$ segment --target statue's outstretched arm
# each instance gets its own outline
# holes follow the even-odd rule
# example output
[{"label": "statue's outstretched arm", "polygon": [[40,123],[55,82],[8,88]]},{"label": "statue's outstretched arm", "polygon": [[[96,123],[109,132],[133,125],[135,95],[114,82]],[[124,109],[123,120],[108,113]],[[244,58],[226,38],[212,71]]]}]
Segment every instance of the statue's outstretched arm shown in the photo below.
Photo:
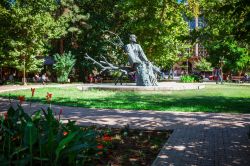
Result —
[{"label": "statue's outstretched arm", "polygon": [[127,74],[127,71],[122,69],[119,67],[115,66],[107,61],[105,57],[102,56],[103,59],[104,57],[104,61],[97,62],[96,60],[92,58],[86,53],[85,55],[85,59],[91,60],[93,63],[94,64],[98,65],[102,70],[102,71],[109,70],[118,70],[124,73],[125,74]]},{"label": "statue's outstretched arm", "polygon": [[124,44],[119,36],[120,35],[118,35],[115,33],[111,31],[106,30],[103,32],[106,39],[106,40],[115,46],[122,48],[124,48],[125,45]]}]

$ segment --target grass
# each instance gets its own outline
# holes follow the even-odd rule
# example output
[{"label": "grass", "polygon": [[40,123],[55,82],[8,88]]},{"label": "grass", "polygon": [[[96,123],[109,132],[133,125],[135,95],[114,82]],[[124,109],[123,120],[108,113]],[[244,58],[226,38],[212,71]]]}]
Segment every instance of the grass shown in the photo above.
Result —
[{"label": "grass", "polygon": [[[223,112],[246,113],[250,113],[250,86],[226,85],[207,85],[205,89],[199,90],[195,90],[164,92],[132,92],[110,91],[90,90],[92,91],[81,91],[74,87],[60,88],[48,88],[36,89],[35,95],[32,101],[36,101],[46,103],[45,97],[48,91],[53,94],[52,104],[56,104],[61,105],[77,107],[96,108],[126,109],[139,110],[147,110],[170,111],[195,112]],[[8,98],[9,97],[17,99],[17,96],[21,95],[25,95],[27,100],[31,99],[31,90],[21,90],[19,91],[1,93],[0,97]]]}]

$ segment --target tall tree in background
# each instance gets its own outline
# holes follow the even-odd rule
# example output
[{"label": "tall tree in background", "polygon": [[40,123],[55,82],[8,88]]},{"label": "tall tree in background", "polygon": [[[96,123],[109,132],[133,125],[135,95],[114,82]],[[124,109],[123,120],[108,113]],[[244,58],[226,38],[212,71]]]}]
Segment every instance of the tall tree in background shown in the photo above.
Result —
[{"label": "tall tree in background", "polygon": [[[247,23],[249,22],[249,13],[250,9],[249,6],[249,2],[242,0],[234,0],[230,1],[222,0],[213,0],[209,1],[201,0],[202,11],[202,15],[204,16],[206,24],[204,28],[199,30],[198,35],[199,39],[206,47],[208,51],[209,55],[209,59],[214,66],[222,64],[222,59],[223,61],[224,69],[228,71],[237,72],[244,72],[248,67],[250,63],[250,48],[248,43],[249,39],[249,31],[246,31],[249,27]],[[245,34],[244,38],[238,37],[243,34]]]},{"label": "tall tree in background", "polygon": [[83,50],[98,58],[101,54],[107,56],[109,60],[115,63],[125,63],[128,61],[124,59],[125,55],[118,51],[114,48],[102,38],[103,31],[108,30],[115,32],[121,37],[124,43],[128,43],[129,35],[133,33],[138,37],[138,41],[142,46],[150,60],[162,67],[169,67],[181,59],[179,55],[184,52],[187,46],[182,40],[182,37],[188,34],[189,30],[187,23],[184,21],[183,12],[185,12],[183,5],[178,3],[173,0],[158,0],[154,1],[148,0],[129,0],[125,1],[113,0],[98,0],[94,2],[86,0],[83,7],[86,12],[91,14],[89,22],[93,28],[86,32],[82,39],[82,43],[84,43]]},{"label": "tall tree in background", "polygon": [[[195,21],[195,27],[194,31],[197,31],[199,28],[199,21],[200,9],[199,0],[187,0],[186,3],[188,4],[186,4],[191,15],[191,20],[194,19]],[[198,56],[199,54],[199,41],[197,38],[195,42],[194,40],[195,46],[195,56]]]},{"label": "tall tree in background", "polygon": [[[105,30],[110,30],[118,33],[119,35],[122,34],[122,30],[119,28],[121,23],[122,26],[121,21],[119,17],[121,11],[117,11],[117,4],[120,0],[96,0],[93,4],[93,0],[80,0],[78,4],[80,10],[84,11],[84,12],[89,14],[89,18],[88,23],[89,27],[84,30],[82,34],[78,35],[75,41],[78,47],[74,47],[70,45],[66,46],[66,50],[71,50],[74,55],[76,55],[77,60],[76,67],[79,72],[82,81],[91,71],[97,67],[83,57],[86,52],[94,58],[100,60],[101,55],[105,56],[109,61],[115,64],[122,64],[126,62],[125,57],[121,50],[115,47],[104,39],[103,36]],[[67,40],[70,41],[70,36],[68,36]],[[116,31],[117,27],[119,30]]]},{"label": "tall tree in background", "polygon": [[138,40],[144,49],[146,53],[150,60],[154,62],[161,67],[169,67],[181,59],[179,55],[184,53],[187,46],[183,40],[183,36],[187,35],[189,31],[188,24],[184,19],[183,15],[185,11],[183,5],[179,4],[175,1],[171,0],[158,0],[154,1],[146,0],[128,0],[126,1],[122,1],[119,5],[119,9],[123,12],[121,17],[124,21],[124,31],[128,33],[133,33],[138,36]]},{"label": "tall tree in background", "polygon": [[57,13],[57,17],[61,17],[62,16],[66,18],[67,22],[68,25],[66,29],[68,33],[66,34],[68,35],[62,35],[59,41],[59,50],[58,50],[62,55],[65,51],[65,46],[67,50],[68,48],[72,49],[78,48],[78,40],[81,36],[84,30],[92,27],[86,22],[89,18],[89,14],[85,14],[85,12],[82,7],[84,1],[80,0],[62,0],[58,2],[60,6]]},{"label": "tall tree in background", "polygon": [[24,1],[21,0],[11,1],[6,0],[0,4],[0,19],[1,23],[0,32],[0,36],[1,40],[0,49],[1,66],[15,68],[23,72],[25,79],[25,73],[39,71],[43,63],[43,57],[40,61],[37,57],[41,56],[42,58],[47,52],[50,45],[50,39],[58,38],[66,33],[67,21],[63,16],[57,19],[55,17],[55,13],[59,5],[53,0]]},{"label": "tall tree in background", "polygon": [[[59,1],[51,0],[23,1],[22,0],[10,1],[6,0],[0,3],[0,22],[2,26],[0,29],[0,37],[2,42],[0,45],[0,52],[1,66],[15,68],[21,71],[22,70],[25,76],[25,72],[35,72],[40,70],[43,65],[43,59],[44,55],[52,54],[57,52],[57,49],[54,53],[51,49],[57,45],[51,45],[51,41],[56,39],[62,41],[69,34],[71,37],[71,45],[77,44],[74,42],[77,37],[87,25],[85,21],[88,16],[83,15],[82,12],[77,5],[75,0],[63,0]],[[60,49],[62,54],[64,52],[63,47]]]},{"label": "tall tree in background", "polygon": [[[0,29],[0,37],[3,42],[0,45],[0,57],[2,66],[13,67],[23,71],[24,67],[28,72],[39,70],[39,66],[43,63],[35,58],[49,53],[52,54],[59,52],[71,51],[77,58],[76,66],[80,74],[85,67],[91,70],[94,66],[86,61],[83,56],[86,51],[97,60],[102,55],[106,56],[109,61],[121,65],[126,65],[127,58],[123,51],[113,46],[103,38],[104,31],[109,30],[118,34],[123,39],[124,43],[128,43],[128,36],[132,33],[137,34],[139,42],[142,46],[150,60],[162,67],[169,67],[181,59],[179,55],[183,55],[187,46],[182,37],[188,34],[188,26],[183,17],[185,10],[183,5],[178,3],[174,0],[158,0],[154,1],[148,0],[129,0],[125,1],[115,0],[98,0],[94,1],[88,0],[63,0],[59,1],[51,0],[25,1],[19,0],[13,1],[5,0],[0,3],[0,22],[2,26]],[[51,47],[51,41],[60,41],[60,49]]]}]

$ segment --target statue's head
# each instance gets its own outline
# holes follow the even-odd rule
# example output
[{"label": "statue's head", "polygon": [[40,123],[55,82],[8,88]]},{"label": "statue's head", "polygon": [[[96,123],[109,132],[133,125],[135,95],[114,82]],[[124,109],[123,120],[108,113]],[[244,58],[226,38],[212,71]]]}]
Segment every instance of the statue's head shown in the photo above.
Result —
[{"label": "statue's head", "polygon": [[137,37],[133,34],[131,34],[129,39],[130,39],[131,42],[136,43],[136,39]]}]

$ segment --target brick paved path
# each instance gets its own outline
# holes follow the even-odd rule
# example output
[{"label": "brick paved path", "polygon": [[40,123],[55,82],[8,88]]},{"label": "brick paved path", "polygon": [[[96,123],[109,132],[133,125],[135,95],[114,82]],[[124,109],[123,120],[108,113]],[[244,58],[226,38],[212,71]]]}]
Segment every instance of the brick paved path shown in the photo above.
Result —
[{"label": "brick paved path", "polygon": [[[169,112],[147,111],[131,111],[125,110],[93,109],[66,107],[56,106],[52,106],[53,109],[57,111],[63,108],[63,118],[66,119],[76,120],[79,125],[107,125],[115,127],[122,127],[127,124],[129,124],[131,128],[156,129],[163,129],[161,130],[173,129],[174,131],[162,149],[153,165],[158,166],[166,166],[170,165],[177,166],[189,166],[193,165],[202,166],[232,166],[236,165],[241,166],[250,166],[250,141],[247,136],[248,128],[250,125],[250,114],[234,114],[212,113],[193,113]],[[5,111],[8,106],[8,100],[0,98],[0,110]],[[38,108],[47,107],[34,102],[31,109],[33,110]],[[24,107],[29,110],[29,104],[25,103]]]}]

